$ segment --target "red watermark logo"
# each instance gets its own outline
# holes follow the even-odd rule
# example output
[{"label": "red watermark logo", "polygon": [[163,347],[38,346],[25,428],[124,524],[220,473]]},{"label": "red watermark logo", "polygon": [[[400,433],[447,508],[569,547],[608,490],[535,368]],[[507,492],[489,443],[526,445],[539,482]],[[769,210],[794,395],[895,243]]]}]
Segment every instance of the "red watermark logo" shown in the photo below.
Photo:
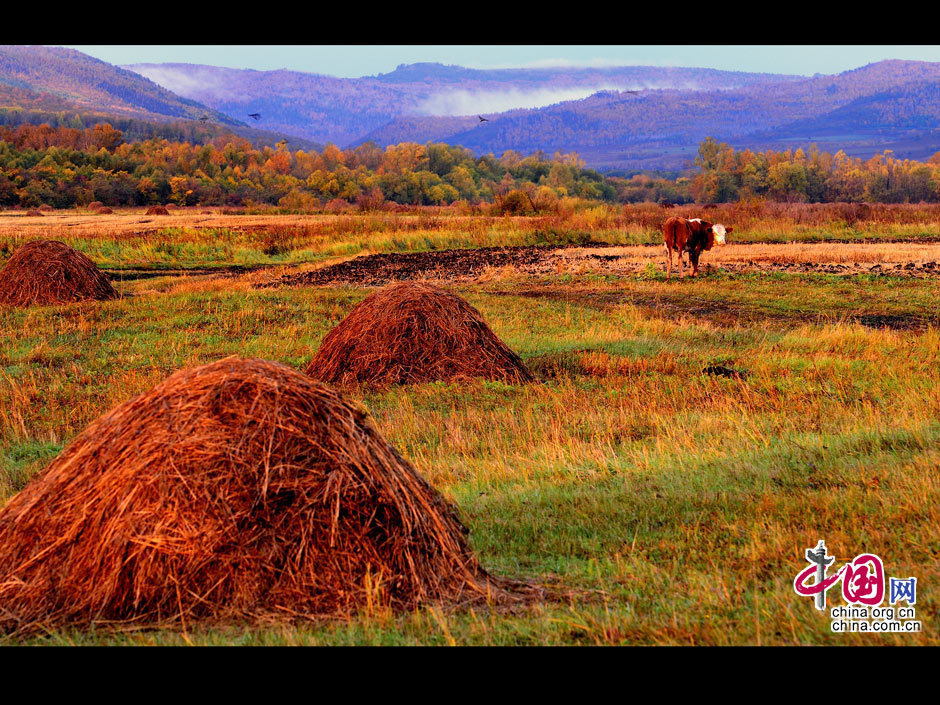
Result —
[{"label": "red watermark logo", "polygon": [[[822,611],[826,610],[827,591],[841,582],[842,595],[847,607],[832,607],[832,631],[921,631],[921,623],[915,620],[916,578],[890,578],[889,607],[881,607],[886,595],[886,583],[884,565],[880,557],[871,553],[861,553],[837,570],[835,574],[827,576],[828,571],[835,561],[835,557],[828,554],[824,541],[820,540],[815,548],[806,549],[805,558],[810,565],[797,574],[794,580],[794,589],[799,596],[814,596],[816,609]],[[905,601],[908,607],[900,606]]]}]

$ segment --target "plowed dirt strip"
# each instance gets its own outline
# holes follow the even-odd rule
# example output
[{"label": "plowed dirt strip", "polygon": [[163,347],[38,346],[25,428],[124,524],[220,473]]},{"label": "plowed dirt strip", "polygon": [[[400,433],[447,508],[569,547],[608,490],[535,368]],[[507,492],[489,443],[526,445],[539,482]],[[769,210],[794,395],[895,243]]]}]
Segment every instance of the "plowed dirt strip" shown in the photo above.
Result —
[{"label": "plowed dirt strip", "polygon": [[[286,275],[262,286],[287,286],[350,283],[370,286],[415,279],[459,280],[479,278],[489,270],[511,268],[526,274],[570,273],[633,274],[649,272],[650,266],[664,270],[665,260],[664,248],[657,246],[621,246],[593,245],[589,247],[560,248],[552,246],[502,247],[368,255],[310,271]],[[940,243],[814,244],[732,244],[703,254],[700,274],[706,275],[720,269],[730,272],[780,272],[832,274],[849,276],[862,274],[927,278],[940,278]]]}]

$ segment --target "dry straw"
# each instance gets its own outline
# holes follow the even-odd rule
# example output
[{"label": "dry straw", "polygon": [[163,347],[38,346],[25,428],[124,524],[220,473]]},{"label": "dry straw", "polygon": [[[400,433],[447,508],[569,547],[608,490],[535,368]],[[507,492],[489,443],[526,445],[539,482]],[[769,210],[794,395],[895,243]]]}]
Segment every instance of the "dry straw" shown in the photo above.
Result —
[{"label": "dry straw", "polygon": [[148,208],[145,215],[169,215],[167,208],[161,205],[155,205]]},{"label": "dry straw", "polygon": [[306,373],[317,379],[339,385],[363,383],[384,384],[415,383],[439,380],[462,380],[481,377],[515,383],[535,381],[520,358],[493,333],[477,310],[459,297],[440,288],[426,283],[406,282],[389,286],[370,295],[353,309],[325,338],[319,350],[306,369]]},{"label": "dry straw", "polygon": [[25,244],[14,253],[0,272],[0,304],[21,306],[55,304],[86,300],[102,300],[118,298],[118,294],[105,274],[100,271],[88,257],[59,241],[47,240],[34,240]]},{"label": "dry straw", "polygon": [[526,589],[488,575],[471,553],[455,510],[384,440],[365,411],[333,389],[279,363],[230,357],[201,367],[179,371],[148,392],[121,405],[94,422],[0,512],[0,631],[26,633],[42,628],[99,624],[152,625],[220,618],[313,616],[378,605],[409,608],[421,603],[515,602]]}]

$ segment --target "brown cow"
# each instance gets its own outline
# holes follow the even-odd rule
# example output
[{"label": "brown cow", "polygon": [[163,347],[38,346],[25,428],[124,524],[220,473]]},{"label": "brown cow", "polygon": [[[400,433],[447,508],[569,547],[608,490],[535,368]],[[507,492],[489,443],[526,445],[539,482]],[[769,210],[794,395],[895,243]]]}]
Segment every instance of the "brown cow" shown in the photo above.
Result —
[{"label": "brown cow", "polygon": [[667,278],[671,278],[672,264],[672,253],[674,249],[678,253],[679,269],[679,276],[682,277],[683,267],[682,253],[687,251],[693,268],[692,277],[696,276],[698,271],[698,263],[701,252],[712,248],[715,244],[724,245],[726,235],[732,231],[733,227],[726,227],[720,224],[713,224],[701,219],[688,219],[677,217],[670,217],[666,222],[664,228],[664,242],[667,252]]}]

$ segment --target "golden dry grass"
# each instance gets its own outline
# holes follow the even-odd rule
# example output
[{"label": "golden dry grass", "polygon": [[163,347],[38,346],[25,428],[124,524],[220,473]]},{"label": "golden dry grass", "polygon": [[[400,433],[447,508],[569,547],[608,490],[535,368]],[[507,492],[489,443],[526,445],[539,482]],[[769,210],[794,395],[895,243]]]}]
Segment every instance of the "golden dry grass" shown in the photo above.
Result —
[{"label": "golden dry grass", "polygon": [[[172,630],[145,634],[55,633],[42,643],[107,643],[530,644],[936,644],[937,599],[925,586],[916,609],[926,631],[916,634],[832,634],[827,619],[792,591],[805,549],[824,537],[840,563],[864,549],[882,556],[890,576],[917,576],[920,587],[940,581],[940,477],[940,337],[936,323],[940,281],[933,279],[815,276],[732,272],[681,283],[643,274],[647,264],[662,267],[664,256],[659,245],[623,250],[642,276],[594,268],[610,266],[568,249],[558,253],[561,271],[494,270],[455,286],[543,383],[519,386],[489,381],[420,384],[359,392],[383,434],[446,498],[456,503],[482,565],[495,574],[557,585],[588,595],[513,611],[427,609],[397,614],[373,610],[307,627],[221,628],[183,634]],[[236,354],[275,360],[301,370],[328,332],[372,291],[347,285],[256,290],[273,270],[239,276],[167,277],[120,282],[122,300],[27,310],[0,309],[0,502],[11,496],[105,410],[149,389],[175,371]],[[347,215],[316,222],[325,261],[362,252],[482,245],[493,239],[549,242],[547,218],[462,221],[437,212],[433,218]],[[751,256],[764,266],[847,256],[863,266],[933,256],[932,245],[743,245],[737,241],[721,256]],[[578,241],[580,230],[621,245],[658,233],[604,208],[558,220],[555,244]],[[794,218],[770,234],[854,239],[936,235],[936,223],[798,229],[794,220],[819,213],[793,208]],[[197,237],[225,242],[233,234],[151,231],[169,247]],[[702,373],[713,363],[743,370],[746,377],[729,379]]]}]

